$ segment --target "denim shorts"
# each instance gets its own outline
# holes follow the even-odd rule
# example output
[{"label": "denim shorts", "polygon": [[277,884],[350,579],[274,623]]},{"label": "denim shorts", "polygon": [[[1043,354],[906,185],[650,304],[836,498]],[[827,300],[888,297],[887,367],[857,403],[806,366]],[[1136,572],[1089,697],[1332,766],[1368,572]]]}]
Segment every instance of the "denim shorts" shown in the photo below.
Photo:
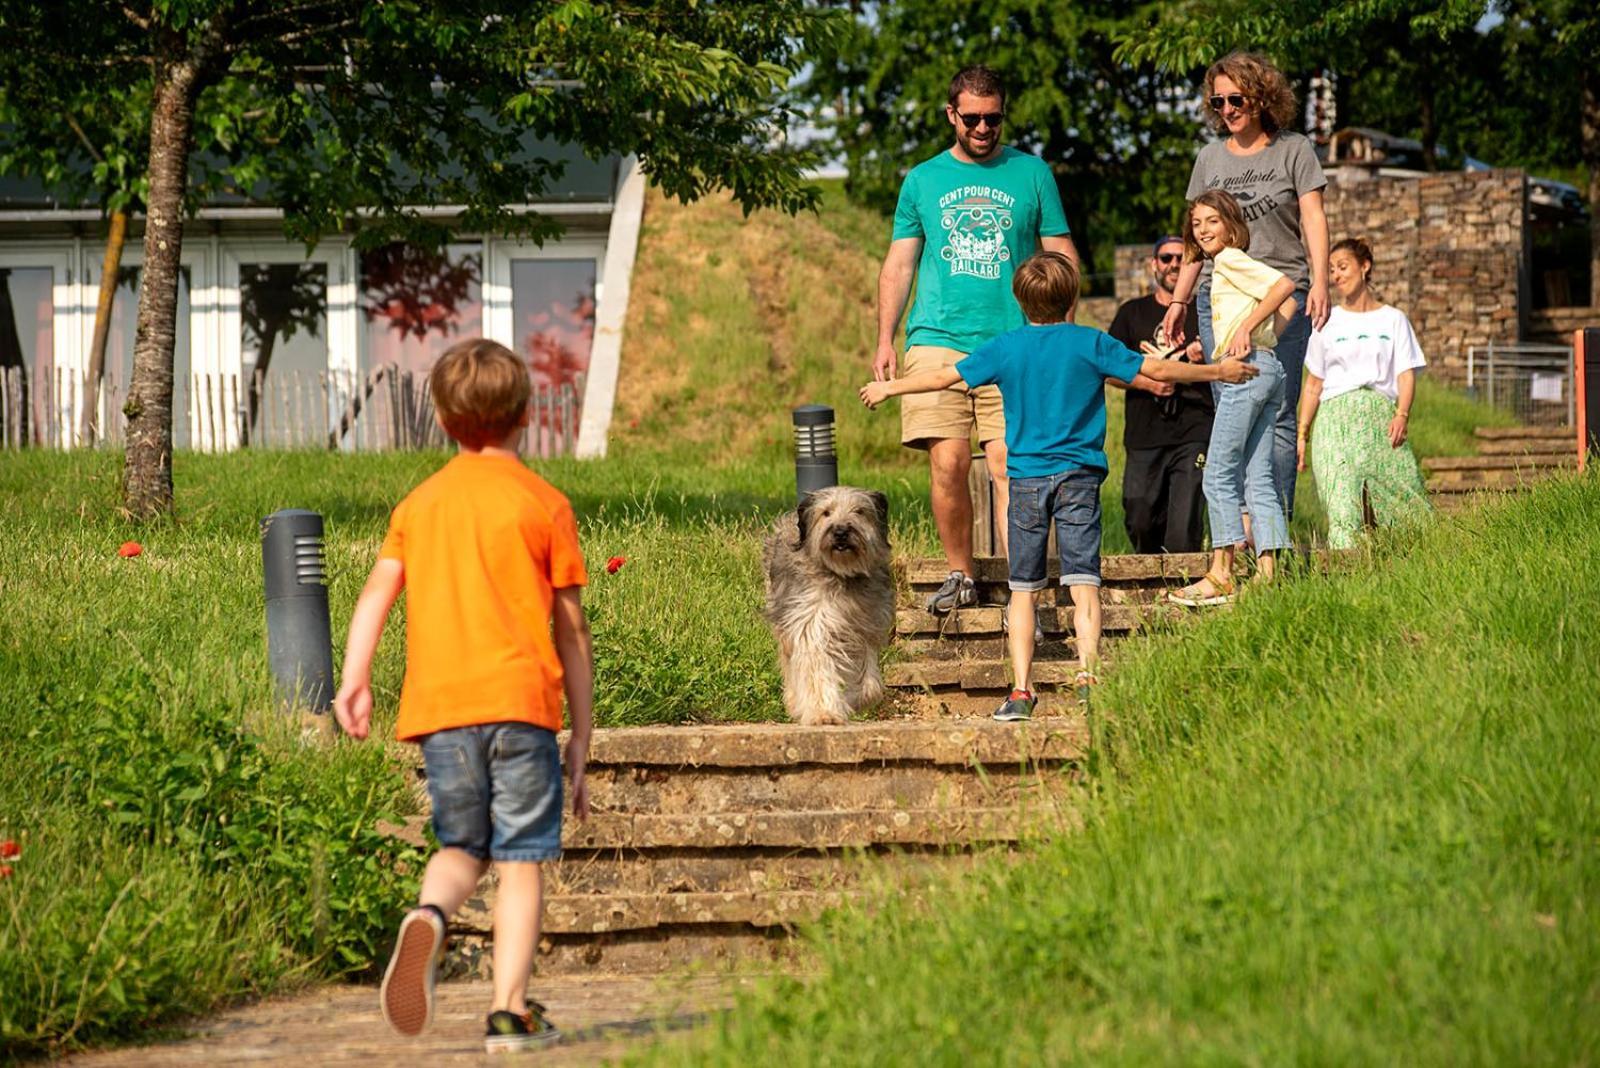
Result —
[{"label": "denim shorts", "polygon": [[1009,588],[1018,591],[1038,591],[1047,585],[1048,538],[1052,522],[1056,528],[1062,586],[1085,585],[1100,586],[1101,511],[1100,490],[1105,474],[1094,469],[1074,469],[1056,475],[1026,478],[1012,477],[1009,481],[1008,528]]},{"label": "denim shorts", "polygon": [[422,737],[421,746],[432,809],[432,827],[441,847],[462,849],[477,858],[511,862],[546,861],[560,856],[563,790],[559,750],[554,732],[523,722],[498,722],[443,730]]}]

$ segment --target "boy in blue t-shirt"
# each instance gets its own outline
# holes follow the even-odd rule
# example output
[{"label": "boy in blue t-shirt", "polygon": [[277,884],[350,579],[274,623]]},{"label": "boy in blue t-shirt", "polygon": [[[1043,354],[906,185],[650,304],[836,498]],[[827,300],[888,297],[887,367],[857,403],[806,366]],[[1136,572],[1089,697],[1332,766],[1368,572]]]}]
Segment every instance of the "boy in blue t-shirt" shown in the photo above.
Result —
[{"label": "boy in blue t-shirt", "polygon": [[998,385],[1002,397],[1010,494],[1007,519],[1009,536],[1009,651],[1016,684],[994,716],[1001,721],[1030,719],[1036,701],[1031,687],[1036,593],[1046,585],[1047,541],[1051,522],[1056,523],[1062,585],[1071,591],[1080,667],[1075,683],[1080,689],[1093,683],[1101,628],[1100,578],[1100,486],[1106,476],[1104,383],[1109,379],[1139,386],[1138,375],[1162,382],[1245,381],[1258,373],[1254,365],[1236,360],[1200,365],[1139,356],[1100,330],[1065,322],[1078,296],[1078,274],[1069,260],[1058,252],[1038,252],[1015,272],[1012,289],[1030,325],[1001,335],[953,365],[894,380],[870,382],[859,391],[862,401],[874,409],[890,396],[988,384]]}]

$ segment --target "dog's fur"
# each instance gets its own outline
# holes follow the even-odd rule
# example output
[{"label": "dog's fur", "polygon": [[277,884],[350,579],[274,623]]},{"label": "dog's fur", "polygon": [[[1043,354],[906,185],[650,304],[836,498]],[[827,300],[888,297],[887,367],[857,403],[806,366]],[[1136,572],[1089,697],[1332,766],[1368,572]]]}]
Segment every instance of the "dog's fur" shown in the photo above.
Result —
[{"label": "dog's fur", "polygon": [[878,657],[894,625],[894,602],[887,531],[887,498],[881,493],[848,487],[833,487],[806,495],[796,511],[780,516],[764,543],[763,559],[766,593],[765,616],[777,637],[786,708],[793,719],[804,725],[844,724],[851,712],[874,706],[885,693]]}]

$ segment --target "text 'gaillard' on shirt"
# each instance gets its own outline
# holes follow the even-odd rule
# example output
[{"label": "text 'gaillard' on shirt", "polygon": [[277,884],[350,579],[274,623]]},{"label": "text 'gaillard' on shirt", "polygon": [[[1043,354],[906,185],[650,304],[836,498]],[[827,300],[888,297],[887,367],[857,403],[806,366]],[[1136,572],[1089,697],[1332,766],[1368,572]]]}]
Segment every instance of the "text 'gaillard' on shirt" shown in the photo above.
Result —
[{"label": "text 'gaillard' on shirt", "polygon": [[1003,334],[955,364],[955,369],[969,388],[989,384],[999,386],[1004,410],[1008,476],[1022,478],[1048,476],[1076,469],[1109,470],[1103,443],[1106,435],[1105,379],[1132,380],[1142,369],[1143,359],[1104,332],[1085,326],[1064,323],[1028,326]]},{"label": "text 'gaillard' on shirt", "polygon": [[916,297],[906,326],[906,344],[944,347],[968,354],[988,340],[1026,323],[1010,287],[1016,266],[1039,249],[1039,238],[1070,234],[1053,174],[1040,158],[1003,146],[993,159],[965,163],[948,150],[910,170],[901,186],[891,239],[919,238],[923,243],[916,280]]}]

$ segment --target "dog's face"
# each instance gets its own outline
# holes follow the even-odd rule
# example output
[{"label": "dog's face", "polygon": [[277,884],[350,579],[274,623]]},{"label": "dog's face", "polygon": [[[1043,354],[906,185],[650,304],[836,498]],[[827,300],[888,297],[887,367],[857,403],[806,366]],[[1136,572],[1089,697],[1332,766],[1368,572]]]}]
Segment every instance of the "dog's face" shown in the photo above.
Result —
[{"label": "dog's face", "polygon": [[797,511],[799,544],[795,548],[827,569],[842,577],[865,576],[888,561],[888,503],[884,493],[849,487],[832,487],[806,495]]}]

